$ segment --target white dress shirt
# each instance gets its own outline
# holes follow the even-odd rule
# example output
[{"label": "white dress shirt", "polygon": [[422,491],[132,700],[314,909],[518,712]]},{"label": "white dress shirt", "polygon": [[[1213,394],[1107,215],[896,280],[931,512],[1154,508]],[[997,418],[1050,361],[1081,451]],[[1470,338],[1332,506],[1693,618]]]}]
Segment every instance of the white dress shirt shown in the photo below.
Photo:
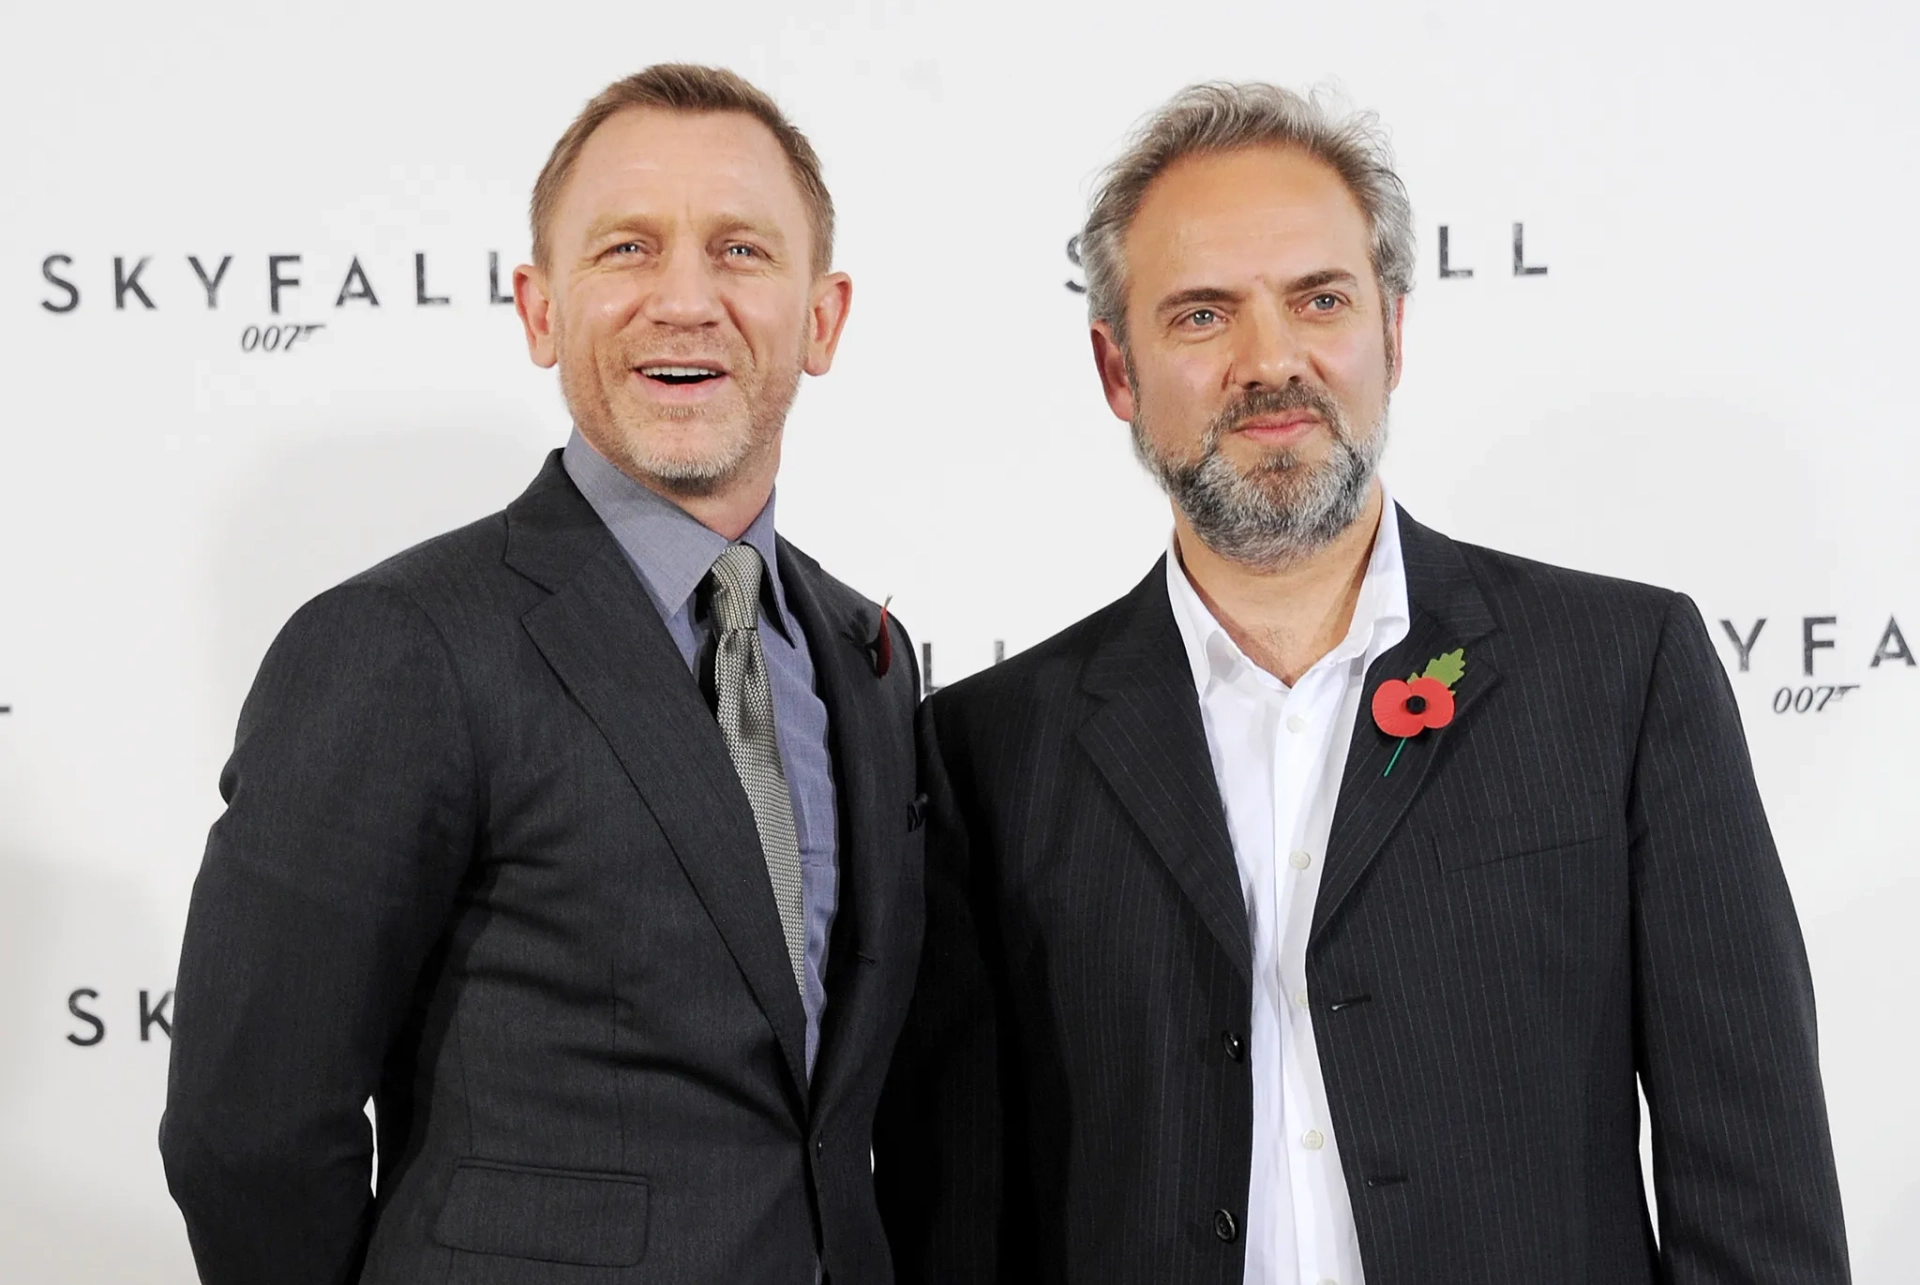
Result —
[{"label": "white dress shirt", "polygon": [[1364,1285],[1357,1236],[1318,1057],[1306,980],[1306,948],[1321,878],[1321,870],[1368,666],[1407,635],[1410,616],[1397,516],[1387,496],[1350,628],[1342,641],[1289,687],[1248,659],[1202,602],[1183,569],[1176,540],[1167,560],[1169,594],[1199,695],[1212,766],[1223,798],[1251,930],[1254,969],[1250,1040],[1253,1098],[1252,1172],[1244,1230],[1247,1285]]}]

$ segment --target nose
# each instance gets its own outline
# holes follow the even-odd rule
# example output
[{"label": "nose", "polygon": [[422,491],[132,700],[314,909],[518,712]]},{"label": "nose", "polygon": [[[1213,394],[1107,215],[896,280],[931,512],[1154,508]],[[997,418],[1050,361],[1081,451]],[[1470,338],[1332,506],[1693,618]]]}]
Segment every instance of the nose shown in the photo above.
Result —
[{"label": "nose", "polygon": [[1308,353],[1285,311],[1274,302],[1263,300],[1245,313],[1245,321],[1239,329],[1239,344],[1233,370],[1233,383],[1241,389],[1277,388],[1292,382],[1305,382],[1309,373]]},{"label": "nose", "polygon": [[724,313],[713,269],[702,247],[675,245],[669,249],[655,274],[643,305],[643,316],[657,324],[681,328],[697,328],[718,323]]}]

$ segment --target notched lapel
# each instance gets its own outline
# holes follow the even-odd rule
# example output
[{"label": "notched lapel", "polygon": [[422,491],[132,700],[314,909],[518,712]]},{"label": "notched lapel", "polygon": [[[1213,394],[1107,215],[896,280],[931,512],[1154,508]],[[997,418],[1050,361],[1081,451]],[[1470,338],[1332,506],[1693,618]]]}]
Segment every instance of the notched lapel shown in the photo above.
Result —
[{"label": "notched lapel", "polygon": [[839,899],[826,978],[828,993],[812,1087],[813,1101],[823,1101],[849,1073],[858,1071],[867,1046],[868,1017],[877,988],[864,982],[880,968],[911,971],[910,962],[894,957],[907,948],[898,942],[892,911],[900,888],[915,759],[910,724],[892,714],[900,697],[890,686],[910,681],[910,666],[896,666],[886,675],[875,674],[871,644],[878,627],[878,608],[832,601],[816,579],[818,567],[782,541],[780,571],[788,605],[806,636],[820,697],[827,708],[838,818]]},{"label": "notched lapel", "polygon": [[1245,979],[1252,979],[1252,953],[1250,928],[1224,808],[1213,772],[1199,702],[1165,587],[1165,558],[1129,597],[1128,606],[1089,662],[1082,686],[1105,702],[1078,729],[1079,742]]},{"label": "notched lapel", "polygon": [[[715,721],[689,676],[683,660],[617,544],[602,528],[593,552],[545,600],[524,614],[523,624],[542,654],[609,743],[656,822],[767,1016],[802,1099],[806,1082],[804,1055],[805,1019],[751,811]],[[524,541],[538,558],[546,552],[537,531]]]},{"label": "notched lapel", "polygon": [[[1399,514],[1412,618],[1407,638],[1383,655],[1368,669],[1344,771],[1309,940],[1318,938],[1332,921],[1430,778],[1435,765],[1483,697],[1500,681],[1497,668],[1471,645],[1495,629],[1494,620],[1456,545],[1445,537],[1415,523],[1402,509]],[[1455,687],[1455,715],[1447,727],[1426,730],[1402,743],[1379,729],[1371,714],[1371,698],[1382,682],[1420,672],[1433,658],[1462,647],[1466,650],[1466,671]]]}]

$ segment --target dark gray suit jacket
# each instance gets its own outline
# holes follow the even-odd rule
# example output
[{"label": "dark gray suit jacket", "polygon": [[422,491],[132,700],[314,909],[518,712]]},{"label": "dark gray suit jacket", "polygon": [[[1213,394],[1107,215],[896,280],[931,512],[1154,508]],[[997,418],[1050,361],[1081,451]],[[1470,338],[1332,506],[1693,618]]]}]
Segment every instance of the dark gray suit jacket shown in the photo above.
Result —
[{"label": "dark gray suit jacket", "polygon": [[[1368,674],[1366,692],[1458,647],[1468,655],[1452,725],[1411,740],[1388,776],[1395,745],[1362,707],[1343,780],[1307,950],[1314,1027],[1369,1285],[1841,1285],[1849,1270],[1816,1053],[1813,996],[1798,926],[1757,793],[1731,689],[1688,599],[1457,544],[1401,516],[1412,629]],[[1132,594],[1047,642],[933,697],[933,806],[926,957],[876,1134],[883,1208],[902,1281],[1239,1285],[1251,1154],[1251,945],[1239,878],[1191,675],[1159,567]],[[1640,1176],[1636,1078],[1652,1110],[1660,1243],[1655,1247]]]},{"label": "dark gray suit jacket", "polygon": [[[874,673],[879,611],[783,541],[780,567],[792,611],[805,630],[828,712],[840,817],[841,898],[831,947],[822,1043],[810,1090],[803,1068],[804,1017],[748,803],[703,696],[629,564],[554,454],[530,489],[503,513],[415,548],[308,603],[273,644],[245,707],[222,789],[227,801],[195,886],[182,958],[162,1154],[204,1279],[212,1285],[614,1285],[813,1281],[816,1253],[835,1285],[892,1279],[870,1175],[871,1118],[912,984],[924,902],[912,727],[918,690],[910,643],[896,628],[890,673]],[[378,1107],[378,1192],[369,1195],[368,1097]]]}]

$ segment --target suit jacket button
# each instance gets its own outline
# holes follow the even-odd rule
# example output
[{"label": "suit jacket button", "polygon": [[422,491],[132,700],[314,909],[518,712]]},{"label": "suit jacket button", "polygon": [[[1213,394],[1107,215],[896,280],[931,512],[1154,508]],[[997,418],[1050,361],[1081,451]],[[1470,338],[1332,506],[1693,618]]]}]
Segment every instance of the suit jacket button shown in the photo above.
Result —
[{"label": "suit jacket button", "polygon": [[1237,1239],[1239,1230],[1234,1216],[1226,1209],[1218,1209],[1213,1216],[1213,1227],[1216,1237],[1223,1242],[1232,1243]]},{"label": "suit jacket button", "polygon": [[1240,1062],[1244,1060],[1245,1052],[1244,1040],[1237,1032],[1230,1030],[1223,1033],[1222,1042],[1228,1057],[1235,1062]]},{"label": "suit jacket button", "polygon": [[814,1150],[817,1157],[824,1156],[825,1145],[824,1138],[817,1137],[814,1141]]}]

